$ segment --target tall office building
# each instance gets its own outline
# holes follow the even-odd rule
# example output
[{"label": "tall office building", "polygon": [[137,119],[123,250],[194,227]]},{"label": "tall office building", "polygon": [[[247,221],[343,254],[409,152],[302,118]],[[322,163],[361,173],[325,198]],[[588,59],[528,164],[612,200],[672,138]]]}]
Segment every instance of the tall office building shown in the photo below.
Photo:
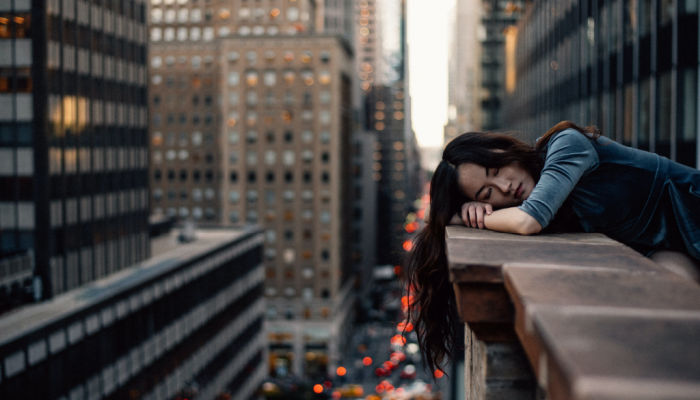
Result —
[{"label": "tall office building", "polygon": [[481,28],[483,35],[481,45],[481,106],[480,104],[482,130],[492,130],[508,128],[504,124],[504,113],[503,106],[506,93],[512,93],[515,85],[515,68],[514,61],[509,50],[513,48],[517,31],[515,25],[524,12],[524,1],[520,0],[507,1],[497,0],[482,0],[482,24]]},{"label": "tall office building", "polygon": [[444,136],[444,143],[447,143],[459,134],[469,131],[477,131],[481,129],[481,98],[482,94],[481,83],[482,66],[481,53],[481,40],[485,39],[485,30],[481,24],[482,6],[482,0],[457,0],[451,14],[450,29],[450,39],[448,51],[448,121],[445,127]]},{"label": "tall office building", "polygon": [[377,238],[376,257],[379,264],[402,264],[404,252],[403,243],[407,236],[404,226],[409,215],[414,209],[414,203],[422,189],[420,167],[420,156],[410,122],[410,99],[408,92],[406,32],[406,4],[403,0],[378,2],[366,0],[358,0],[359,26],[356,46],[359,59],[359,76],[364,96],[362,114],[365,129],[374,133],[376,138],[372,167],[373,177],[377,184]]},{"label": "tall office building", "polygon": [[352,49],[342,35],[318,33],[319,9],[316,2],[307,0],[275,0],[264,4],[242,0],[219,4],[184,1],[155,1],[151,3],[150,105],[151,109],[152,200],[154,212],[189,218],[205,223],[233,226],[258,223],[265,228],[265,262],[268,330],[270,334],[272,374],[323,375],[329,372],[337,361],[345,323],[352,306],[349,253],[351,177],[352,87]]},{"label": "tall office building", "polygon": [[568,119],[583,124],[595,124],[608,136],[628,145],[655,152],[691,166],[700,167],[700,141],[698,137],[698,117],[700,113],[698,98],[698,2],[656,0],[634,1],[569,1],[562,2],[531,3],[525,17],[518,26],[516,44],[512,51],[516,62],[517,84],[507,100],[508,125],[526,132],[534,139],[558,121]]},{"label": "tall office building", "polygon": [[32,269],[35,277],[34,292],[37,298],[48,298],[123,268],[148,256],[147,108],[146,103],[146,18],[144,1],[44,1],[12,0],[0,2],[0,187],[0,258],[26,256],[24,266]]}]

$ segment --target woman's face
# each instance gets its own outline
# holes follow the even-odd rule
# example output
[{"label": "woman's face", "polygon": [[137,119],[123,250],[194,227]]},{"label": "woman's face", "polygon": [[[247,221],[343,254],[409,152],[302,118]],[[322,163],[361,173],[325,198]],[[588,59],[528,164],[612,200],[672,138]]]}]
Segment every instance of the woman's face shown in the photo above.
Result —
[{"label": "woman's face", "polygon": [[488,168],[472,163],[462,163],[457,168],[457,174],[458,184],[464,195],[473,200],[490,204],[495,208],[502,208],[520,205],[530,195],[535,185],[534,178],[519,164],[514,162],[503,167],[497,168]]}]

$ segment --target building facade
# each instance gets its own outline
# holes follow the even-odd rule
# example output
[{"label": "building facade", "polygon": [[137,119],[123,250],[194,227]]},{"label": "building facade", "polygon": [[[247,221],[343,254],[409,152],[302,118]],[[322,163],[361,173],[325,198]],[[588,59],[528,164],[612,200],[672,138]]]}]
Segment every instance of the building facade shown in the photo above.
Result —
[{"label": "building facade", "polygon": [[512,52],[517,64],[516,87],[507,100],[507,125],[527,133],[533,140],[557,122],[565,119],[598,126],[605,135],[625,144],[658,153],[685,164],[698,168],[700,160],[700,142],[698,138],[698,38],[698,3],[693,1],[655,0],[633,1],[577,1],[531,3],[517,30],[517,44]]},{"label": "building facade", "polygon": [[34,265],[34,297],[39,300],[51,297],[128,266],[148,256],[148,203],[146,75],[146,4],[142,1],[39,1],[13,0],[0,3],[0,168],[0,257],[30,252]]},{"label": "building facade", "polygon": [[[352,182],[353,80],[353,52],[347,40],[346,24],[333,12],[345,2],[322,4],[307,0],[278,0],[263,4],[242,0],[220,5],[182,1],[153,1],[150,7],[150,75],[152,211],[208,224],[225,226],[262,225],[265,231],[265,261],[268,328],[272,344],[270,355],[273,374],[327,374],[339,356],[339,337],[353,304],[351,286],[350,235]],[[335,24],[331,35],[320,31],[325,22]],[[322,17],[325,4],[330,14]]]},{"label": "building facade", "polygon": [[481,84],[482,65],[481,54],[481,42],[485,37],[485,31],[481,23],[482,7],[482,0],[457,0],[453,9],[450,27],[450,41],[448,51],[448,119],[444,133],[444,143],[447,143],[459,134],[470,131],[479,131],[482,125],[481,100],[482,93]]},{"label": "building facade", "polygon": [[174,234],[154,240],[154,257],[112,275],[39,304],[28,306],[0,319],[0,354],[3,360],[0,375],[0,394],[1,398],[62,399],[171,399],[177,397],[255,399],[257,391],[266,374],[267,349],[264,328],[264,313],[262,251],[263,236],[259,230],[248,229],[240,231],[224,230],[198,231],[196,241],[185,244],[177,242]]}]

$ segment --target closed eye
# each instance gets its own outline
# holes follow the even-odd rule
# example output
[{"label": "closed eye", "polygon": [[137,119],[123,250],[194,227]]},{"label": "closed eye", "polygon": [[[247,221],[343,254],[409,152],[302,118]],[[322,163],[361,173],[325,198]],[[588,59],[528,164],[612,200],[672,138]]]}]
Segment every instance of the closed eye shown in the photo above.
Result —
[{"label": "closed eye", "polygon": [[482,200],[488,200],[491,196],[493,189],[494,188],[488,188],[488,189],[485,196],[484,196]]}]

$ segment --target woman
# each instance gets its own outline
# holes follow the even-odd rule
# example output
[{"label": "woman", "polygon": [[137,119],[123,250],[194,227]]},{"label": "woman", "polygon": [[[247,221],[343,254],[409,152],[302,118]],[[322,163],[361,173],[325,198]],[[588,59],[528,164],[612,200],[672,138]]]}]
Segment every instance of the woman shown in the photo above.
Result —
[{"label": "woman", "polygon": [[510,136],[490,133],[467,133],[456,138],[445,147],[442,160],[434,172],[430,189],[431,202],[428,223],[417,236],[407,264],[407,282],[414,299],[409,311],[409,318],[414,324],[428,366],[434,371],[454,352],[456,319],[455,302],[448,276],[445,248],[445,227],[450,223],[463,223],[467,226],[526,235],[538,233],[543,230],[601,232],[648,255],[658,250],[672,250],[671,258],[684,253],[688,264],[700,263],[700,171],[678,164],[658,155],[621,145],[604,137],[593,127],[582,128],[564,120],[553,127],[532,147]]}]

